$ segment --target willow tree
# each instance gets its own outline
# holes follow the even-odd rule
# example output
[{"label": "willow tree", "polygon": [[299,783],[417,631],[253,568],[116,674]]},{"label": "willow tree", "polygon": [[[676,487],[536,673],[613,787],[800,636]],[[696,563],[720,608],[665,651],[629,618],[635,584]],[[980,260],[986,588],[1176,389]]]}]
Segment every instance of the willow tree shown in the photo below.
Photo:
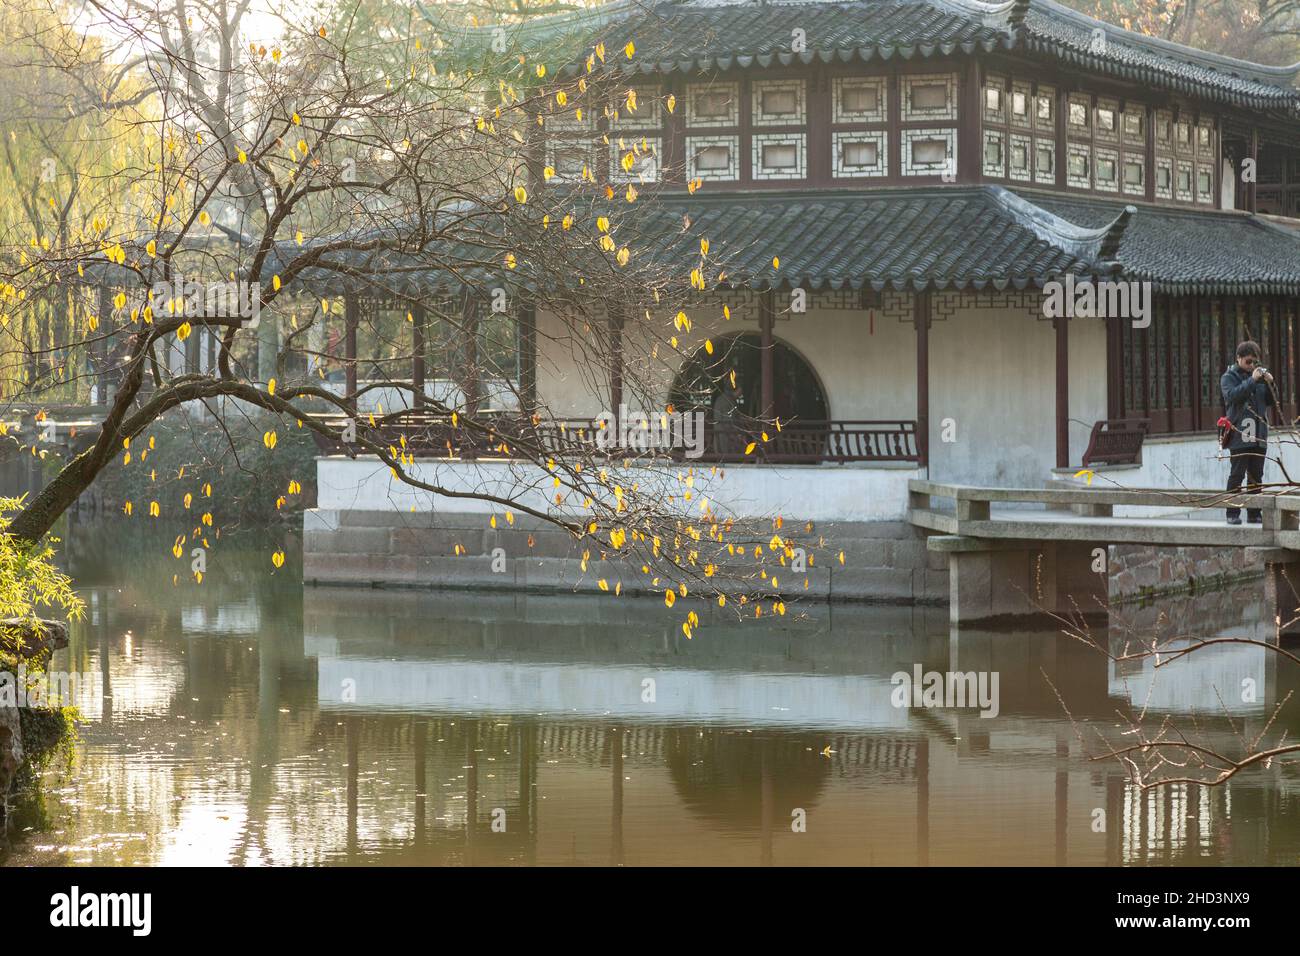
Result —
[{"label": "willow tree", "polygon": [[[127,160],[129,141],[116,121],[121,109],[146,97],[129,64],[109,61],[99,38],[85,36],[73,18],[74,8],[63,3],[17,0],[0,8],[0,36],[7,38],[0,50],[0,73],[5,79],[5,95],[0,106],[0,235],[12,241],[3,251],[5,270],[14,272],[32,255],[66,256],[74,252],[98,211],[120,204],[122,183],[114,176]],[[74,379],[78,361],[84,359],[73,324],[77,296],[67,285],[32,290],[34,298],[22,309],[12,311],[4,330],[6,348],[0,367],[0,397],[15,397],[21,388],[26,399],[44,396],[76,399]]]}]

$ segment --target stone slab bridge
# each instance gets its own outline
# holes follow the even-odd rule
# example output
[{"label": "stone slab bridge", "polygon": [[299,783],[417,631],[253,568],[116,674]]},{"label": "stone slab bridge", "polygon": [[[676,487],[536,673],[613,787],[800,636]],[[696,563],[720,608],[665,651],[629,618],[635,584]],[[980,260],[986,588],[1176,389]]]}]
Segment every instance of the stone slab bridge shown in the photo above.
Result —
[{"label": "stone slab bridge", "polygon": [[[1244,548],[1265,571],[1265,596],[1284,633],[1300,633],[1300,494],[1229,494],[1223,490],[1062,488],[1034,489],[991,488],[914,479],[909,482],[909,522],[928,532],[927,549],[948,554],[951,620],[955,623],[1008,621],[1043,614],[1104,616],[1109,602],[1108,554],[1110,545],[1136,545],[1157,549],[1183,547]],[[1261,509],[1262,524],[1227,525],[1223,509],[1229,506]]]},{"label": "stone slab bridge", "polygon": [[14,404],[0,407],[0,438],[10,438],[13,442],[26,446],[47,447],[65,452],[84,446],[88,441],[98,437],[98,430],[107,413],[107,407],[102,405],[67,405],[63,404],[43,405]]}]

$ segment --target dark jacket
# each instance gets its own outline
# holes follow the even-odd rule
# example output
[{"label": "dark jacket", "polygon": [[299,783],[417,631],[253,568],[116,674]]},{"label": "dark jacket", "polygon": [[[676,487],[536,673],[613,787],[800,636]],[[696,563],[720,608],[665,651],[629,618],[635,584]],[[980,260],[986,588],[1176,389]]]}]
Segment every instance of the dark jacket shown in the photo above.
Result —
[{"label": "dark jacket", "polygon": [[[1263,444],[1268,438],[1267,410],[1274,402],[1273,392],[1268,382],[1262,379],[1255,381],[1250,373],[1243,370],[1234,362],[1222,375],[1220,385],[1226,416],[1234,425],[1229,450],[1234,451]],[[1258,444],[1253,446],[1244,440],[1241,429],[1248,417],[1255,420],[1254,434]]]}]

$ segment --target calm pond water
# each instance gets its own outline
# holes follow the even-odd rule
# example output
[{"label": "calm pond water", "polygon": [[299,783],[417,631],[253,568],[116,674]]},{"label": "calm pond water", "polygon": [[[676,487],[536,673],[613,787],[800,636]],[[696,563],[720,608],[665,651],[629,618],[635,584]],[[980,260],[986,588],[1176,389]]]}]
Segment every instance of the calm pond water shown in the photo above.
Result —
[{"label": "calm pond water", "polygon": [[[39,795],[19,801],[6,865],[91,864],[961,864],[1295,864],[1300,857],[1300,782],[1294,764],[1258,769],[1214,790],[1182,786],[1139,792],[1113,760],[1091,760],[1084,745],[1095,732],[1115,734],[1130,705],[1230,742],[1230,728],[1205,716],[1224,700],[1236,727],[1249,736],[1299,681],[1297,671],[1246,645],[1229,646],[1153,671],[1149,663],[1118,668],[1100,653],[1052,631],[997,633],[950,629],[945,610],[809,606],[778,621],[746,624],[714,617],[688,641],[679,630],[680,614],[653,600],[302,588],[294,555],[276,572],[267,545],[219,543],[203,584],[189,582],[167,541],[133,538],[104,526],[65,545],[89,610],[54,666],[87,676],[76,685],[85,719],[74,768],[50,767]],[[1196,633],[1262,633],[1257,585],[1129,612],[1133,628],[1194,626]],[[997,717],[971,709],[895,707],[891,675],[924,669],[998,672]],[[1246,678],[1259,682],[1258,701],[1233,705]],[[1273,727],[1297,735],[1296,704]]]}]

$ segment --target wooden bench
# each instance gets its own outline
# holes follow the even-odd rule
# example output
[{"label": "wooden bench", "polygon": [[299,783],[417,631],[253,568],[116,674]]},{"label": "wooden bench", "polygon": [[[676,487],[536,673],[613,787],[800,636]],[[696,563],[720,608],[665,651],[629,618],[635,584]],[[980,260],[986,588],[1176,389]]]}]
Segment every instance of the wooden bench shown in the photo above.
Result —
[{"label": "wooden bench", "polygon": [[1140,464],[1142,447],[1149,428],[1149,419],[1125,419],[1121,420],[1101,420],[1094,423],[1088,445],[1081,462],[1085,466],[1097,464],[1119,465],[1124,464]]}]

